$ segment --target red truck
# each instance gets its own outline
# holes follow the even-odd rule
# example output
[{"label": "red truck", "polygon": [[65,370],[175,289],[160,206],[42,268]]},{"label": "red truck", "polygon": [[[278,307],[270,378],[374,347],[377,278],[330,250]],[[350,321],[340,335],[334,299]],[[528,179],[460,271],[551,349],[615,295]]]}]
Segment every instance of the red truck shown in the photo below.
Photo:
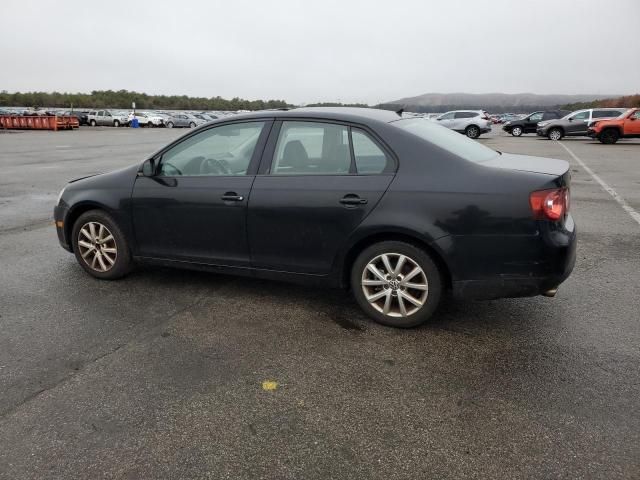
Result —
[{"label": "red truck", "polygon": [[602,144],[614,144],[621,138],[640,138],[640,108],[633,108],[628,110],[623,114],[616,118],[607,120],[598,121],[592,124],[588,130],[588,135],[593,138],[597,138]]}]

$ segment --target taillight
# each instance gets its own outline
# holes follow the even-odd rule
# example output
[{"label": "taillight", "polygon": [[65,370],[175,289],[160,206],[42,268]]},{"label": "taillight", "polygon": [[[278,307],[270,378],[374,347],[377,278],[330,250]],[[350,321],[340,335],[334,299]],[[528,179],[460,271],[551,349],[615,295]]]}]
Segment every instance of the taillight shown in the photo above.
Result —
[{"label": "taillight", "polygon": [[563,187],[559,189],[554,189],[535,191],[530,194],[530,204],[535,219],[546,219],[554,221],[560,220],[563,216],[567,214],[569,210],[569,203],[570,201],[568,188]]}]

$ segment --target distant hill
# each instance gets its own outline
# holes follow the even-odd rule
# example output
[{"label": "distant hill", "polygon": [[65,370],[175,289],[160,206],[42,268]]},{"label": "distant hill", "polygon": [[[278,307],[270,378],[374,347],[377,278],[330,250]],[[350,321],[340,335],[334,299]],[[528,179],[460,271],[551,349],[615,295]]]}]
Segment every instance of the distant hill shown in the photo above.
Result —
[{"label": "distant hill", "polygon": [[492,113],[505,112],[528,112],[533,110],[583,102],[588,102],[615,97],[615,95],[563,95],[559,94],[553,95],[544,95],[529,93],[510,94],[498,93],[477,94],[461,93],[429,93],[418,96],[404,98],[380,104],[380,108],[395,109],[403,108],[408,111],[425,112],[442,112],[457,109],[483,109]]}]

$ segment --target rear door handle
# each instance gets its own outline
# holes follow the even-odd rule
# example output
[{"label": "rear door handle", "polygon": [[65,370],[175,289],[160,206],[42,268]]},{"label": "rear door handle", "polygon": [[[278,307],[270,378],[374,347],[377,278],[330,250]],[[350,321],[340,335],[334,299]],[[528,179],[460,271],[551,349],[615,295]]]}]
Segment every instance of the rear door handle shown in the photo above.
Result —
[{"label": "rear door handle", "polygon": [[225,194],[221,196],[221,199],[226,202],[240,202],[244,200],[244,197],[234,192],[226,192]]},{"label": "rear door handle", "polygon": [[344,205],[351,206],[367,204],[367,199],[361,198],[359,196],[352,194],[351,194],[344,196],[340,201],[340,203]]}]

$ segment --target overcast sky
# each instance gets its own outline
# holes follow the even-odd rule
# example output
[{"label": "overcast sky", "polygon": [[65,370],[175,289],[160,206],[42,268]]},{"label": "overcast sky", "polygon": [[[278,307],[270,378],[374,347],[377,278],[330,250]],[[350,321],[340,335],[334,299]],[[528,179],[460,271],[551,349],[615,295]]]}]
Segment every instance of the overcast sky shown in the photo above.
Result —
[{"label": "overcast sky", "polygon": [[87,1],[83,0],[0,0],[0,91],[90,91],[96,89],[126,89],[155,94],[281,99],[294,103],[330,101],[377,103],[429,92],[502,92],[627,94],[640,92],[640,46],[639,42],[640,0],[538,0],[534,2],[439,0],[360,0],[270,0],[172,0]]}]

